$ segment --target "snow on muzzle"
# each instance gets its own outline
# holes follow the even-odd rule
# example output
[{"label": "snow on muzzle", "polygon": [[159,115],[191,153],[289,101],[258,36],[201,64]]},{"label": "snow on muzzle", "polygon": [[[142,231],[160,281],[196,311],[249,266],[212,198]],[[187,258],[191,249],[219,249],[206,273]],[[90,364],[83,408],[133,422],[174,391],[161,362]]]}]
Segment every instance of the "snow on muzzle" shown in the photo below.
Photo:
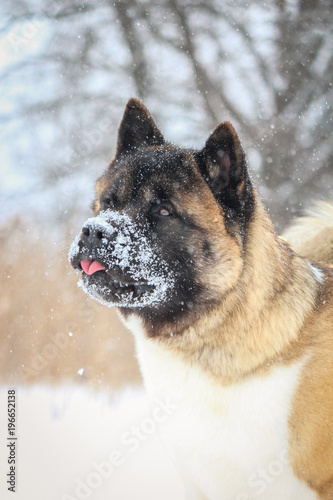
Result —
[{"label": "snow on muzzle", "polygon": [[76,269],[83,269],[82,278],[78,284],[87,293],[95,299],[108,306],[129,307],[141,307],[157,305],[165,300],[169,291],[174,287],[175,278],[166,261],[162,259],[156,245],[145,236],[148,232],[148,228],[142,227],[126,214],[120,214],[111,210],[102,211],[97,217],[88,219],[83,226],[82,232],[76,237],[69,251],[69,260]]}]

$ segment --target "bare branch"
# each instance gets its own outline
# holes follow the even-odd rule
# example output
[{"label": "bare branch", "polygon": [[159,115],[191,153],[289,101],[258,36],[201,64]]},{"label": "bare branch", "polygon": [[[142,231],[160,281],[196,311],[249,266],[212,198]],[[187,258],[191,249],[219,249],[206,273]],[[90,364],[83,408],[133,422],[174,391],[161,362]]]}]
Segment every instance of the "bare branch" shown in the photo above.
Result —
[{"label": "bare branch", "polygon": [[142,42],[136,31],[135,24],[132,19],[128,14],[129,7],[135,7],[135,2],[128,0],[119,0],[114,3],[112,1],[111,4],[116,9],[122,28],[122,35],[130,51],[132,58],[132,67],[133,75],[140,98],[144,98],[147,93],[149,86],[148,70]]}]

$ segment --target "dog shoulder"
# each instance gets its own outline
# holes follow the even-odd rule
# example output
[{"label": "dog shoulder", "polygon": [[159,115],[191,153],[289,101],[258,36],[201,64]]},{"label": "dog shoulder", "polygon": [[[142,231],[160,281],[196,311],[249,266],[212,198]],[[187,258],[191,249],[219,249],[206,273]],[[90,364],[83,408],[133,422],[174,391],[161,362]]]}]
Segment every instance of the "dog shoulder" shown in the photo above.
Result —
[{"label": "dog shoulder", "polygon": [[290,428],[291,432],[290,447],[291,458],[296,474],[301,478],[305,478],[313,488],[322,493],[322,498],[333,498],[333,394],[333,271],[327,270],[321,273],[322,288],[317,300],[316,310],[306,322],[302,335],[312,339],[308,358],[301,371],[299,384],[292,405],[290,419]]}]

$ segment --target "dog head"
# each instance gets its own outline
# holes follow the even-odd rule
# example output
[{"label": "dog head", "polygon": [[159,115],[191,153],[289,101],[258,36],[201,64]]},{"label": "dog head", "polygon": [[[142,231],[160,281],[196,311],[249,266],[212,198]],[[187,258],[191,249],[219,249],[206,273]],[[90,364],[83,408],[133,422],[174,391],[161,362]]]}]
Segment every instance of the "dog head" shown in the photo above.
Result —
[{"label": "dog head", "polygon": [[119,128],[116,155],[104,175],[97,180],[94,216],[86,221],[71,247],[70,260],[75,269],[82,272],[81,286],[92,297],[109,306],[116,306],[126,315],[135,313],[151,323],[178,322],[183,318],[196,315],[220,302],[235,286],[242,272],[244,244],[254,204],[253,190],[247,170],[245,157],[239,140],[232,126],[226,122],[219,125],[208,139],[203,149],[198,151],[179,148],[167,143],[146,108],[137,99],[131,99],[127,105]]}]

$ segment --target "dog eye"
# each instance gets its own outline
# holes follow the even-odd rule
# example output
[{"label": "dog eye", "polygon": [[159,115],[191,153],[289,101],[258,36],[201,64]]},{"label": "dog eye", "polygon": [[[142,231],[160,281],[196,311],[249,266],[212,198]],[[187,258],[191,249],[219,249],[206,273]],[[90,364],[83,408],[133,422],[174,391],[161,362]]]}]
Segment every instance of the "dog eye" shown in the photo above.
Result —
[{"label": "dog eye", "polygon": [[113,207],[114,203],[113,204],[113,199],[110,197],[103,199],[102,204],[104,209],[108,208]]},{"label": "dog eye", "polygon": [[168,205],[170,204],[165,204],[159,200],[155,201],[157,202],[153,202],[150,208],[151,214],[155,216],[164,217],[168,217],[173,216],[175,215],[173,209]]},{"label": "dog eye", "polygon": [[172,215],[171,211],[168,209],[164,207],[160,207],[158,211],[158,215],[163,216],[168,216]]}]

